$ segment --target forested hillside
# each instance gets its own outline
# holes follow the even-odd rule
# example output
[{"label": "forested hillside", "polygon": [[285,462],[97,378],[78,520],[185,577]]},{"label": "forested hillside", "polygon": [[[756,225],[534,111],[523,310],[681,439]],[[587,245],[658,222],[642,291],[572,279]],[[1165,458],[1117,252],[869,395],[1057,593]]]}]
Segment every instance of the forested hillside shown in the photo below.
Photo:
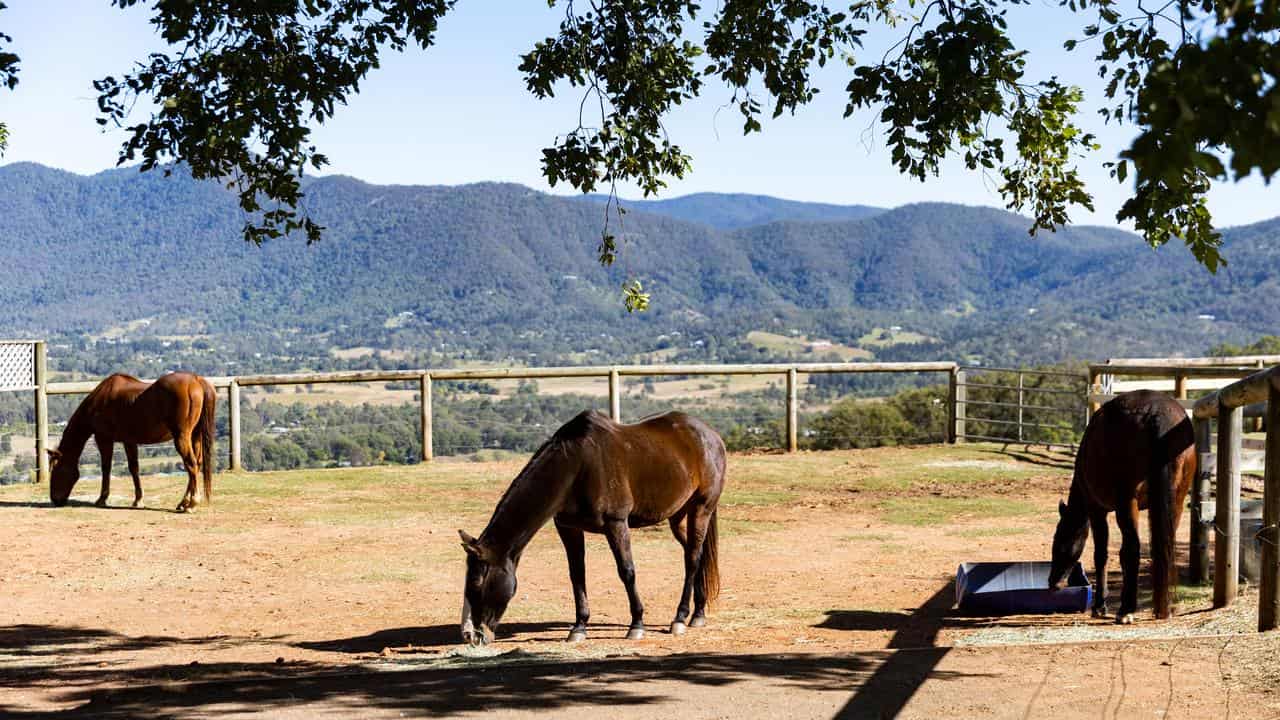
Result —
[{"label": "forested hillside", "polygon": [[[748,217],[762,202],[753,196],[711,196],[697,223],[639,210],[626,215],[619,262],[607,270],[594,261],[602,220],[600,204],[548,195],[507,183],[455,187],[375,186],[345,177],[314,178],[307,183],[307,207],[329,230],[314,247],[292,238],[248,247],[238,237],[243,218],[226,191],[212,184],[125,169],[85,177],[21,162],[0,168],[0,263],[11,271],[0,287],[0,334],[52,336],[74,346],[89,335],[137,321],[126,336],[196,338],[202,352],[247,359],[264,355],[299,356],[284,349],[366,346],[496,360],[624,359],[666,347],[703,359],[743,359],[765,351],[742,343],[751,330],[815,337],[859,347],[880,358],[963,357],[990,362],[1042,362],[1130,353],[1196,353],[1223,342],[1243,342],[1280,326],[1280,307],[1262,300],[1280,283],[1280,220],[1228,231],[1224,252],[1230,264],[1214,278],[1177,246],[1153,253],[1131,234],[1085,226],[1029,237],[1027,219],[993,209],[937,204],[910,205],[853,220],[810,222],[787,220],[721,231],[727,213]],[[618,286],[632,275],[654,294],[652,311],[629,316],[621,307]],[[919,334],[917,343],[867,345],[868,334],[893,325]]]}]

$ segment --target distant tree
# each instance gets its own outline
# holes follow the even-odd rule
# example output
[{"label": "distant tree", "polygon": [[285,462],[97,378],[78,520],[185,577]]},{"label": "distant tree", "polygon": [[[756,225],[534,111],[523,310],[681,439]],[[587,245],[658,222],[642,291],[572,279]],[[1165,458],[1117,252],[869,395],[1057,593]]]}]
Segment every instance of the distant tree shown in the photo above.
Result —
[{"label": "distant tree", "polygon": [[1211,348],[1209,352],[1211,356],[1269,355],[1280,355],[1280,336],[1267,335],[1261,337],[1251,345],[1239,346],[1228,343],[1224,343]]},{"label": "distant tree", "polygon": [[[923,180],[937,174],[942,159],[958,154],[970,169],[996,172],[1008,207],[1033,214],[1033,230],[1065,224],[1070,206],[1093,207],[1075,163],[1096,142],[1075,123],[1085,98],[1079,88],[1028,76],[1028,54],[1007,32],[1006,13],[1026,0],[908,0],[906,8],[889,0],[867,0],[845,6],[805,0],[724,0],[706,11],[694,0],[547,0],[565,13],[556,35],[537,42],[518,65],[531,94],[544,99],[568,88],[582,94],[579,114],[543,153],[543,173],[553,185],[564,182],[584,192],[629,181],[650,195],[691,170],[691,158],[668,136],[663,120],[674,108],[701,94],[714,79],[742,116],[744,133],[760,131],[763,114],[794,113],[819,93],[811,73],[830,62],[847,66],[846,114],[876,107],[893,163],[902,173]],[[125,74],[97,80],[99,123],[128,128],[119,162],[140,160],[143,170],[184,162],[195,177],[218,179],[236,191],[246,214],[243,236],[254,243],[297,230],[316,241],[323,229],[300,208],[302,172],[323,167],[328,160],[311,141],[311,129],[329,120],[380,63],[383,51],[430,45],[453,0],[111,0],[117,7],[151,6],[152,23],[171,49],[151,55]],[[1180,238],[1211,272],[1222,262],[1204,197],[1212,180],[1236,180],[1256,172],[1269,180],[1280,168],[1280,125],[1277,121],[1280,7],[1274,0],[1175,0],[1152,6],[1110,0],[1058,0],[1063,9],[1085,17],[1081,30],[1064,20],[1065,47],[1087,49],[1108,84],[1099,111],[1109,120],[1133,123],[1138,135],[1110,166],[1116,181],[1135,183],[1117,218],[1132,221],[1152,246]],[[863,36],[881,26],[899,34],[886,53],[861,56]],[[19,58],[0,48],[0,84],[15,85]],[[601,263],[613,263],[616,247],[607,219],[598,249]],[[139,99],[155,102],[152,116],[136,123],[130,113]],[[627,289],[628,308],[643,307],[648,298],[634,282]]]},{"label": "distant tree", "polygon": [[909,442],[921,432],[906,420],[895,405],[883,402],[846,399],[834,404],[829,411],[813,420],[811,424],[812,438],[812,447],[819,450],[895,445],[903,441]]}]

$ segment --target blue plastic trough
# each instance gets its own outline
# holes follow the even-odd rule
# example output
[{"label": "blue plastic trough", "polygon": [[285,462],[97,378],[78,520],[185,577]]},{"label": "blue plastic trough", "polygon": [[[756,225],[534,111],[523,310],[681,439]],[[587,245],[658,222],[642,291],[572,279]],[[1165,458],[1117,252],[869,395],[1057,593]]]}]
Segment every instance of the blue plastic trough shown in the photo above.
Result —
[{"label": "blue plastic trough", "polygon": [[956,601],[960,612],[977,615],[1000,615],[1069,612],[1083,612],[1090,607],[1092,588],[1082,566],[1078,562],[1070,572],[1065,586],[1057,591],[1048,589],[1048,578],[1051,567],[1050,562],[984,562],[980,563],[964,563],[959,566],[956,579]]}]

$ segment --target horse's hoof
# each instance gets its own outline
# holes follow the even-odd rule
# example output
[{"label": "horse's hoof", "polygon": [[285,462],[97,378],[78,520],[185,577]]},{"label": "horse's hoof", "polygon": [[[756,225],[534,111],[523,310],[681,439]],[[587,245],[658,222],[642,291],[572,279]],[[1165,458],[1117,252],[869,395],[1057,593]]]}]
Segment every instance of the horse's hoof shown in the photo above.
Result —
[{"label": "horse's hoof", "polygon": [[640,640],[644,638],[645,634],[645,629],[642,627],[631,627],[626,636],[626,640]]},{"label": "horse's hoof", "polygon": [[95,501],[94,505],[99,508],[103,508],[107,507],[107,502],[106,498],[100,498]]},{"label": "horse's hoof", "polygon": [[569,643],[576,643],[584,641],[587,639],[587,634],[585,630],[571,630],[566,640]]},{"label": "horse's hoof", "polygon": [[461,633],[462,643],[469,645],[474,644],[476,636],[475,632],[472,630],[463,630]]},{"label": "horse's hoof", "polygon": [[670,634],[674,636],[683,636],[686,632],[686,627],[685,623],[676,621],[672,623],[670,627]]},{"label": "horse's hoof", "polygon": [[142,500],[135,500],[132,505],[132,508],[136,509],[140,509],[144,507],[141,501]]},{"label": "horse's hoof", "polygon": [[696,628],[704,627],[707,623],[705,616],[698,615],[691,618],[690,622],[688,623],[689,627]]},{"label": "horse's hoof", "polygon": [[1123,625],[1129,625],[1135,623],[1135,617],[1133,613],[1123,613],[1116,616],[1116,624]]},{"label": "horse's hoof", "polygon": [[175,512],[180,513],[186,513],[189,509],[185,503],[181,503],[176,507]]},{"label": "horse's hoof", "polygon": [[1110,617],[1110,616],[1106,608],[1102,607],[1095,607],[1091,609],[1091,614],[1093,618],[1101,619],[1105,619]]}]

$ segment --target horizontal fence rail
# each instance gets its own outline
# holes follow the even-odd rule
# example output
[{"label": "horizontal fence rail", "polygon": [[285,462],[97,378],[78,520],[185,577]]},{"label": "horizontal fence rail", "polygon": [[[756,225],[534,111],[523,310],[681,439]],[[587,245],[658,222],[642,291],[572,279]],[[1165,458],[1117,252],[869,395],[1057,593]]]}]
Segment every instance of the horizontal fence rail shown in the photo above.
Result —
[{"label": "horizontal fence rail", "polygon": [[[946,373],[954,387],[958,364],[946,361],[930,362],[857,362],[718,364],[676,364],[458,369],[453,368],[290,373],[206,377],[215,388],[226,391],[229,408],[229,463],[232,470],[240,470],[243,444],[240,423],[241,389],[248,387],[344,383],[403,382],[417,383],[420,404],[421,460],[425,462],[434,457],[432,383],[454,381],[596,378],[608,380],[610,417],[621,422],[621,379],[625,377],[718,376],[728,375],[775,376],[785,379],[785,444],[788,451],[795,452],[799,445],[799,375],[853,373]],[[98,383],[93,381],[47,383],[47,393],[51,395],[75,395],[89,393]],[[955,423],[950,421],[946,441],[955,441]]]}]

